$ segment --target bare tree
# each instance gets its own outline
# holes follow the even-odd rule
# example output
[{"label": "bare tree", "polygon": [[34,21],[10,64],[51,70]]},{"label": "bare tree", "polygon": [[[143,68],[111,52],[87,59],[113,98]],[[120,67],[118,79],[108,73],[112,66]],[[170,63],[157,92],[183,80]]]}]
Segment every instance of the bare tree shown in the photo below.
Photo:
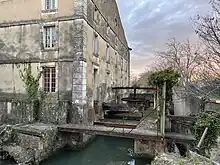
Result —
[{"label": "bare tree", "polygon": [[181,77],[181,81],[180,81],[183,86],[185,86],[199,76],[200,69],[202,65],[201,60],[203,57],[203,50],[201,46],[196,44],[193,44],[188,40],[182,42],[178,41],[174,38],[171,38],[167,44],[166,42],[166,50],[161,52],[157,52],[157,53],[159,60],[159,66],[164,68],[171,67],[175,69],[180,73]]},{"label": "bare tree", "polygon": [[[203,98],[207,96],[207,94],[215,88],[217,88],[215,84],[213,87],[213,82],[214,81],[210,81],[210,78],[213,73],[211,73],[210,69],[214,69],[212,65],[213,61],[209,58],[206,47],[202,46],[204,45],[200,43],[192,44],[188,39],[184,41],[179,41],[174,38],[172,38],[166,43],[166,47],[165,51],[159,52],[157,52],[157,56],[158,60],[157,67],[160,69],[162,69],[170,67],[176,70],[180,73],[181,76],[180,81],[180,87],[183,87],[180,98],[181,97],[188,97],[189,94],[194,96],[195,97]],[[201,88],[204,86],[208,86],[212,86],[207,92],[207,88]]]},{"label": "bare tree", "polygon": [[212,14],[207,15],[205,16],[197,15],[197,17],[193,19],[193,21],[195,25],[195,31],[206,46],[208,48],[206,54],[206,55],[203,60],[203,63],[205,67],[207,72],[213,77],[219,77],[220,75],[220,0],[211,0],[210,2],[212,6]]}]

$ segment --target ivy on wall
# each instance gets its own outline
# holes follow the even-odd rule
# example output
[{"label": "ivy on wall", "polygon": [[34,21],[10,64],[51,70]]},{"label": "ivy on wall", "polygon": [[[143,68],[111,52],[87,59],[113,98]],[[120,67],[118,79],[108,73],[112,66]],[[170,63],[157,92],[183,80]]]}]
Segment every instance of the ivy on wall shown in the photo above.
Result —
[{"label": "ivy on wall", "polygon": [[23,67],[19,66],[21,65],[16,65],[19,70],[20,77],[23,82],[25,86],[26,91],[28,96],[28,99],[32,100],[36,100],[38,97],[39,85],[39,81],[41,77],[41,75],[42,75],[40,71],[38,71],[38,75],[35,77],[32,72],[32,68],[31,63],[27,63],[23,64]]}]

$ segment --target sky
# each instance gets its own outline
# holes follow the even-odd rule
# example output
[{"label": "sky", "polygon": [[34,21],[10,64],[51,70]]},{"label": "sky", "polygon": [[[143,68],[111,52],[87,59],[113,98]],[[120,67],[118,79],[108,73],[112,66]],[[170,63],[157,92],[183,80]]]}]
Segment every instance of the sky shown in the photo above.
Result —
[{"label": "sky", "polygon": [[155,58],[154,55],[155,50],[164,50],[165,43],[170,39],[174,37],[179,40],[183,40],[188,38],[193,41],[197,41],[197,36],[195,35],[192,22],[190,18],[194,17],[198,14],[204,15],[211,11],[211,7],[208,0],[116,0],[118,4],[119,9],[121,18],[124,28],[129,45],[133,49],[131,53],[131,70],[132,74],[138,74],[143,72],[153,64]]}]

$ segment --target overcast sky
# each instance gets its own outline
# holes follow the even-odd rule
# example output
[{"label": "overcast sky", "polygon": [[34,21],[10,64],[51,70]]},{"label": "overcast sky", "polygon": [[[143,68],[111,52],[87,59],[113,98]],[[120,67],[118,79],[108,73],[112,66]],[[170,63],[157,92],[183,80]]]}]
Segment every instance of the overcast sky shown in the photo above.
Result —
[{"label": "overcast sky", "polygon": [[152,63],[154,50],[162,50],[165,44],[169,38],[175,37],[180,40],[188,38],[191,39],[196,39],[196,37],[192,26],[192,22],[190,21],[190,17],[196,16],[198,14],[204,14],[210,11],[210,7],[209,0],[117,0],[120,12],[126,35],[128,40],[129,46],[133,49],[131,59],[131,68],[133,73],[138,73],[143,72],[146,68],[150,66],[149,63]]}]

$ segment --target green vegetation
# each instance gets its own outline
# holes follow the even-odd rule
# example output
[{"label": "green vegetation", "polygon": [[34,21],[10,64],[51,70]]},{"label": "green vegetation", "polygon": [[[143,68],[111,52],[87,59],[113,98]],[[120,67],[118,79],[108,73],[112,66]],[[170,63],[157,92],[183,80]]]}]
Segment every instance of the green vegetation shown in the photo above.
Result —
[{"label": "green vegetation", "polygon": [[153,73],[149,76],[149,80],[148,80],[150,85],[157,86],[160,88],[162,88],[164,84],[164,82],[166,82],[167,88],[167,90],[169,90],[173,88],[173,86],[175,86],[178,82],[180,75],[178,72],[171,68],[166,68],[168,69],[161,70]]},{"label": "green vegetation", "polygon": [[36,100],[38,98],[39,86],[39,81],[41,77],[41,72],[38,72],[38,75],[35,77],[32,72],[32,70],[31,63],[26,63],[23,65],[23,69],[20,65],[17,65],[18,70],[19,68],[20,77],[25,85],[25,88],[28,95],[28,99],[32,100]]},{"label": "green vegetation", "polygon": [[180,74],[178,72],[171,68],[168,68],[163,70],[157,71],[155,72],[150,75],[148,79],[149,84],[153,86],[159,87],[161,89],[163,88],[164,82],[166,82],[167,102],[171,101],[172,99],[172,89],[176,84],[177,86],[180,76]]},{"label": "green vegetation", "polygon": [[201,155],[209,157],[210,155],[210,153],[211,149],[217,145],[217,139],[220,135],[220,113],[211,111],[207,111],[200,114],[198,119],[194,126],[194,134],[196,139],[196,143],[197,145],[206,127],[208,127],[208,130],[204,140],[201,147],[200,148],[200,153]]}]

